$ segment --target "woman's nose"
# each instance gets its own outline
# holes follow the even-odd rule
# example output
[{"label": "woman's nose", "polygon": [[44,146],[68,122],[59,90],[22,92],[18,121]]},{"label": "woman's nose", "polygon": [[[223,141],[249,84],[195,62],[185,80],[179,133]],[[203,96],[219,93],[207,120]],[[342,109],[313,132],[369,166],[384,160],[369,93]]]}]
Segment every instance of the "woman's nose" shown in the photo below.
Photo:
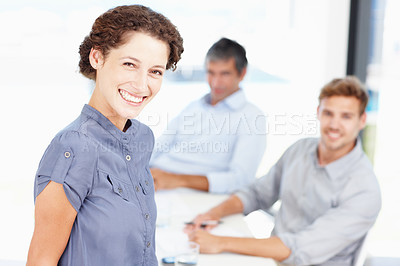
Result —
[{"label": "woman's nose", "polygon": [[137,71],[133,81],[133,86],[134,84],[135,89],[142,91],[147,89],[148,81],[148,76],[146,72],[144,71]]}]

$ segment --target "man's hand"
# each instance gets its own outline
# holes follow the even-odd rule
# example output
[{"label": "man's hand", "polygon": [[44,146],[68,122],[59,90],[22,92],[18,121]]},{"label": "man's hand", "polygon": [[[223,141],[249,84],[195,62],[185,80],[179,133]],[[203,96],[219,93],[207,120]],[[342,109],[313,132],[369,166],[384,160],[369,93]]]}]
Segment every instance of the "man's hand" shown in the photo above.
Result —
[{"label": "man's hand", "polygon": [[287,259],[290,255],[291,251],[279,238],[275,236],[263,239],[247,238],[220,236],[213,235],[206,231],[201,229],[198,229],[189,234],[189,240],[198,243],[200,246],[200,253],[213,254],[224,252],[229,252],[253,256],[257,256],[271,258],[280,261]]},{"label": "man's hand", "polygon": [[189,240],[192,241],[197,242],[200,246],[200,253],[212,254],[221,253],[223,250],[223,237],[213,235],[206,231],[201,229],[197,229],[199,230],[195,230],[188,235],[189,236]]},{"label": "man's hand", "polygon": [[[191,222],[189,225],[188,223],[184,229],[185,233],[189,234],[199,229],[204,229],[208,231],[217,226],[220,219],[220,217],[214,214],[210,211],[209,212],[197,215]],[[210,221],[215,222],[215,224],[208,224],[206,223]]]},{"label": "man's hand", "polygon": [[153,177],[154,181],[155,190],[166,189],[171,189],[176,188],[182,186],[182,180],[180,176],[180,175],[175,174],[168,172],[166,172],[160,169],[155,168],[151,168],[150,170]]}]

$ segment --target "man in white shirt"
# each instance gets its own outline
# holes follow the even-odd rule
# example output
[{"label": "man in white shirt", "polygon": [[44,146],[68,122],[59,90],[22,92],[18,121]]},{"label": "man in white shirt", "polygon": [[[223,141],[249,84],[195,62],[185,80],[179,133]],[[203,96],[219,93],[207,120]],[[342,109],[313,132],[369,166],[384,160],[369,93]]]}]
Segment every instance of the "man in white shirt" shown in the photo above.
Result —
[{"label": "man in white shirt", "polygon": [[207,79],[210,87],[210,93],[198,100],[191,103],[174,119],[168,124],[168,129],[156,142],[154,151],[150,162],[151,172],[153,176],[156,190],[184,187],[217,193],[229,193],[246,186],[253,181],[266,146],[266,119],[263,113],[255,106],[246,100],[245,94],[239,86],[246,74],[247,64],[246,51],[239,43],[223,37],[209,49],[206,58]]}]

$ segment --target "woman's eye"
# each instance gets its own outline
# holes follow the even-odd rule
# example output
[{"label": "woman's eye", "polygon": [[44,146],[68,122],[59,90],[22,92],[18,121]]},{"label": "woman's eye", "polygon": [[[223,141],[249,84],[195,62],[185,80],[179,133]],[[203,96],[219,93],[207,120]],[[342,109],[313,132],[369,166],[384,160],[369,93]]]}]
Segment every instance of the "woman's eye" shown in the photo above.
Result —
[{"label": "woman's eye", "polygon": [[125,62],[127,63],[124,63],[124,65],[130,67],[130,68],[134,68],[135,66],[135,64],[129,62]]},{"label": "woman's eye", "polygon": [[150,72],[153,74],[154,74],[162,76],[163,74],[164,73],[158,70],[154,70]]}]

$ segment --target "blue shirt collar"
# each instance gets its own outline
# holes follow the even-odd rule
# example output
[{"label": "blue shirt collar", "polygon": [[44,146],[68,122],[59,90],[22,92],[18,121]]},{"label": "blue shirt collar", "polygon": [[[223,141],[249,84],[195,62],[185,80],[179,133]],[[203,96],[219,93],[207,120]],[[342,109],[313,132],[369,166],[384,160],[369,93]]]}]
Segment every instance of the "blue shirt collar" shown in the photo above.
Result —
[{"label": "blue shirt collar", "polygon": [[[243,108],[247,101],[244,91],[240,88],[238,91],[230,95],[221,101],[216,104],[216,106],[225,106],[233,110],[237,110]],[[209,105],[210,105],[210,92],[203,97],[204,102]]]},{"label": "blue shirt collar", "polygon": [[97,110],[91,106],[87,104],[85,104],[83,108],[81,113],[93,119],[94,120],[102,127],[121,142],[127,142],[128,139],[129,141],[128,135],[134,135],[137,130],[139,124],[137,120],[131,119],[129,120],[131,124],[129,128],[124,132],[120,130],[107,118],[101,113]]}]

